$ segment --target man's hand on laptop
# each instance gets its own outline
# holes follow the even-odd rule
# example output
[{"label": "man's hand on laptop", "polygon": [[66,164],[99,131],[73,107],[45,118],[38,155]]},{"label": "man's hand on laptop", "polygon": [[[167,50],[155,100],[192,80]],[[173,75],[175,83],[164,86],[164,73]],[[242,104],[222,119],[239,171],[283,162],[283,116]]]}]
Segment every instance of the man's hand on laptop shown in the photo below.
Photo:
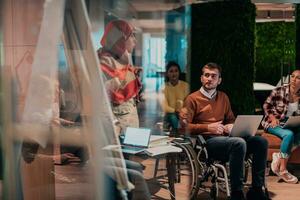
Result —
[{"label": "man's hand on laptop", "polygon": [[224,127],[224,132],[228,134],[228,136],[231,132],[233,127],[233,124],[226,124]]},{"label": "man's hand on laptop", "polygon": [[219,122],[215,122],[215,123],[208,124],[208,132],[209,132],[215,135],[223,135],[224,131],[224,126],[220,120]]}]

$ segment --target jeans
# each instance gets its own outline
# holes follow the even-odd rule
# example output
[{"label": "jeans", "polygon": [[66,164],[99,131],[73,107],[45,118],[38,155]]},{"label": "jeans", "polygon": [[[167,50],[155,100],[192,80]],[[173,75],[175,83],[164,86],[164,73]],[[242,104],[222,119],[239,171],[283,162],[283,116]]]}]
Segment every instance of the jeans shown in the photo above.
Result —
[{"label": "jeans", "polygon": [[206,140],[207,144],[208,157],[216,160],[220,160],[225,162],[229,161],[231,187],[231,191],[243,190],[244,167],[244,161],[247,154],[252,154],[252,187],[260,187],[264,186],[265,180],[265,173],[267,154],[268,143],[266,139],[262,137],[258,136],[251,136],[245,139],[238,137],[234,137],[218,136]]},{"label": "jeans", "polygon": [[269,127],[267,130],[269,133],[274,135],[282,139],[280,150],[282,158],[288,158],[291,153],[291,148],[292,150],[293,145],[299,145],[300,143],[300,128],[296,129],[286,129],[279,127],[281,126],[277,126],[273,128]]},{"label": "jeans", "polygon": [[168,124],[170,124],[168,125],[174,129],[177,129],[179,124],[179,118],[177,114],[175,113],[166,113],[164,118],[164,122]]}]

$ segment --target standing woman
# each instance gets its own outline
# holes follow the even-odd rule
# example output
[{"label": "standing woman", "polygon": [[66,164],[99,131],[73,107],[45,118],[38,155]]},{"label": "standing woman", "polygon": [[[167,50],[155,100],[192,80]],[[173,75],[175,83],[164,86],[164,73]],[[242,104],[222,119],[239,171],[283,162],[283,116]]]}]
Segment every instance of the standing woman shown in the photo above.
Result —
[{"label": "standing woman", "polygon": [[[104,75],[104,81],[107,92],[111,101],[112,112],[119,123],[121,130],[119,134],[127,127],[139,127],[139,120],[137,112],[136,103],[141,86],[141,82],[139,78],[140,67],[136,67],[132,65],[131,55],[136,44],[136,39],[133,32],[134,29],[132,25],[123,20],[115,20],[108,23],[101,41],[102,48],[98,49],[98,54],[101,69]],[[150,200],[151,196],[149,190],[142,173],[142,168],[139,164],[125,160],[129,180],[134,184],[135,188],[129,193],[130,199],[135,200],[141,199]],[[121,167],[116,167],[110,163],[120,163],[124,162],[123,159],[113,158],[107,158],[108,163],[107,166],[108,180],[113,182],[110,184],[115,184],[115,178],[112,174],[111,176],[112,170],[122,171]],[[107,198],[113,199],[116,193],[106,193],[108,194]],[[120,199],[117,195],[115,198]]]},{"label": "standing woman", "polygon": [[263,106],[265,114],[262,124],[265,130],[270,133],[282,139],[279,153],[273,153],[271,167],[272,171],[276,174],[287,183],[297,183],[298,181],[297,177],[296,177],[287,171],[287,164],[293,145],[299,145],[300,141],[300,127],[294,128],[282,128],[282,126],[289,116],[295,115],[299,115],[300,111],[300,70],[295,70],[290,77],[290,84],[281,87],[275,88],[265,102]]},{"label": "standing woman", "polygon": [[139,127],[139,122],[136,105],[136,100],[141,86],[141,82],[139,78],[140,67],[136,67],[132,65],[131,55],[136,45],[136,39],[133,32],[134,29],[132,25],[125,21],[121,20],[115,20],[110,22],[109,22],[105,28],[104,34],[100,42],[102,46],[98,51],[98,56],[100,60],[101,69],[104,73],[104,80],[106,89],[108,92],[111,102],[112,110],[114,115],[120,123],[121,130],[129,126],[132,127]]},{"label": "standing woman", "polygon": [[189,84],[186,82],[178,79],[181,73],[181,71],[180,66],[175,62],[174,61],[170,61],[166,66],[165,86],[163,90],[163,97],[162,106],[165,113],[164,120],[164,122],[168,124],[172,129],[177,129],[178,127],[179,122],[179,118],[178,114],[183,105],[183,102],[185,98],[189,93]]}]

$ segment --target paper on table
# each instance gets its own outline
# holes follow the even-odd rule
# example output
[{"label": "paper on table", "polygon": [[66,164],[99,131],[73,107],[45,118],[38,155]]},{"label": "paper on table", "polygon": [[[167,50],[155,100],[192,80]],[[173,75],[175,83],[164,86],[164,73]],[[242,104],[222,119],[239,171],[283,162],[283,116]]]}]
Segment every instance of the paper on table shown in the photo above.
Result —
[{"label": "paper on table", "polygon": [[169,153],[174,153],[172,152],[177,153],[182,152],[182,149],[178,147],[170,145],[166,145],[164,146],[159,146],[151,148],[146,149],[145,151],[148,155],[153,156]]},{"label": "paper on table", "polygon": [[151,135],[149,145],[148,147],[150,148],[158,146],[168,145],[170,139],[169,136],[152,135]]}]

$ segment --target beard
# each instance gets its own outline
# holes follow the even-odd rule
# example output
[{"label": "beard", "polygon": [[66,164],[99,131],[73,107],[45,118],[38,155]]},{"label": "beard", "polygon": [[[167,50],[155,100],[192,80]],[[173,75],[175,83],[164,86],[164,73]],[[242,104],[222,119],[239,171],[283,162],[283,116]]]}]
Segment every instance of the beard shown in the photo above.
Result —
[{"label": "beard", "polygon": [[212,83],[207,83],[203,85],[204,89],[207,90],[213,90],[217,88],[217,85],[213,85]]}]

